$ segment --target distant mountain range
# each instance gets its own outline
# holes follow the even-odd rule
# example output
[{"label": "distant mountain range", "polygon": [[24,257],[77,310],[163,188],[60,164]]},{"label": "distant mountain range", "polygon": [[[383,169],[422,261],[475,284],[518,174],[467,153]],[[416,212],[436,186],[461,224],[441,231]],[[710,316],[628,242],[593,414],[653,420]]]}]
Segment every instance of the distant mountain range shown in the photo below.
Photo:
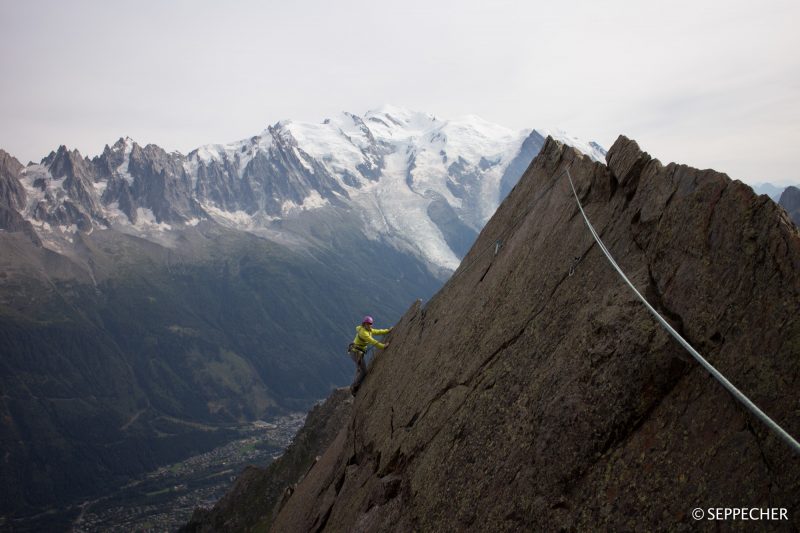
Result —
[{"label": "distant mountain range", "polygon": [[538,130],[513,131],[472,116],[443,121],[432,115],[388,106],[359,116],[347,112],[316,124],[283,121],[266,129],[262,134],[224,145],[206,145],[186,154],[168,153],[156,145],[141,146],[131,139],[123,137],[92,160],[62,146],[35,165],[9,167],[10,192],[1,201],[16,208],[52,249],[67,253],[74,232],[108,228],[160,242],[164,233],[210,219],[226,227],[248,231],[283,243],[304,244],[316,240],[290,222],[303,218],[303,212],[342,209],[356,212],[369,239],[384,239],[396,249],[416,255],[438,273],[454,269],[482,227],[539,150],[548,133],[601,161],[605,152],[597,143],[584,143],[561,132]]},{"label": "distant mountain range", "polygon": [[[431,296],[469,248],[482,227],[540,149],[548,132],[537,130],[512,131],[474,117],[446,121],[428,114],[387,107],[359,116],[345,113],[318,124],[280,122],[256,136],[226,145],[207,145],[184,155],[123,138],[92,159],[62,145],[38,163],[25,166],[0,149],[0,388],[0,435],[6,460],[0,464],[0,518],[11,520],[106,490],[135,474],[227,440],[237,424],[293,409],[304,409],[352,376],[352,364],[342,352],[360,315],[371,312],[382,325],[396,321],[415,298]],[[605,151],[556,131],[554,135],[599,159]]]},{"label": "distant mountain range", "polygon": [[776,202],[778,202],[782,193],[788,187],[784,185],[775,185],[771,183],[766,182],[757,184],[751,186],[757,194],[765,194]]},{"label": "distant mountain range", "polygon": [[790,217],[796,225],[800,226],[800,188],[792,186],[789,186],[783,191],[779,200],[779,204],[786,210]]}]

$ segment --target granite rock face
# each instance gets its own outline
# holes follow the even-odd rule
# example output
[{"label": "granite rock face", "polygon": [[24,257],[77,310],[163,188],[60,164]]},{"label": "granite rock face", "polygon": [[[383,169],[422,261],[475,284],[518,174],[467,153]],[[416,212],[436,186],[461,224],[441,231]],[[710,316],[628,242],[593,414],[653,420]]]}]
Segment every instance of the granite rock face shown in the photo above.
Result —
[{"label": "granite rock face", "polygon": [[92,220],[96,219],[103,224],[107,224],[100,202],[93,185],[96,178],[96,170],[91,161],[82,157],[80,153],[76,150],[69,151],[66,146],[61,145],[57,152],[52,152],[43,162],[49,171],[53,181],[64,181],[61,189],[63,196],[59,197],[51,197],[49,191],[45,191],[45,198],[38,202],[34,211],[36,219],[55,226],[75,224],[81,231],[88,232],[92,227]]},{"label": "granite rock face", "polygon": [[800,368],[800,233],[775,203],[722,174],[675,164],[663,165],[622,136],[609,152],[604,166],[550,139],[482,232],[460,268],[427,306],[414,305],[394,328],[389,349],[378,355],[356,398],[351,419],[280,510],[271,531],[418,531],[689,530],[715,527],[713,522],[695,523],[690,511],[698,507],[786,507],[790,522],[758,524],[796,530],[800,522],[800,458],[720,386],[657,323],[616,274],[586,228],[565,175],[567,167],[591,221],[632,282],[680,333],[751,399],[793,435],[800,435],[797,396]]},{"label": "granite rock face", "polygon": [[23,208],[25,204],[26,198],[25,192],[19,180],[21,170],[25,167],[15,158],[6,152],[0,149],[0,207],[18,210]]},{"label": "granite rock face", "polygon": [[113,224],[107,213],[117,210],[123,213],[129,222],[135,224],[141,216],[140,208],[148,210],[152,215],[152,223],[184,223],[193,219],[208,218],[193,196],[191,181],[183,166],[184,157],[179,154],[169,154],[156,145],[140,146],[131,140],[121,139],[111,147],[106,146],[103,154],[91,160],[83,157],[77,150],[68,150],[64,145],[44,159],[40,169],[35,166],[25,172],[38,176],[33,182],[34,187],[42,191],[42,197],[31,206],[28,214],[33,219],[56,227],[74,225],[82,232],[90,232],[95,226],[109,227]]},{"label": "granite rock face", "polygon": [[168,154],[161,148],[155,145],[149,144],[143,148],[134,142],[127,169],[134,179],[131,189],[131,196],[144,206],[150,209],[158,222],[185,222],[193,218],[204,217],[204,212],[191,194],[191,181],[182,164],[183,157],[176,154]]},{"label": "granite rock face", "polygon": [[779,203],[787,212],[796,225],[800,226],[800,188],[792,186],[788,186],[783,192],[780,198]]},{"label": "granite rock face", "polygon": [[24,167],[18,160],[4,151],[0,149],[0,230],[23,233],[35,245],[40,246],[41,242],[31,223],[24,218],[19,212],[24,208],[27,199],[25,191],[20,181],[20,173]]}]

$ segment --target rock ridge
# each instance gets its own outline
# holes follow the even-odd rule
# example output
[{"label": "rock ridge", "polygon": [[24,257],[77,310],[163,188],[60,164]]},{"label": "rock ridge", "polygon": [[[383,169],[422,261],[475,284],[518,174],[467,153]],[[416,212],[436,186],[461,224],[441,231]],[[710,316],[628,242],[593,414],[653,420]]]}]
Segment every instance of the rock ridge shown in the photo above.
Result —
[{"label": "rock ridge", "polygon": [[20,213],[27,201],[27,195],[20,181],[20,176],[24,167],[18,160],[0,148],[0,230],[21,233],[36,246],[41,246],[41,242],[32,224],[23,217]]},{"label": "rock ridge", "polygon": [[596,163],[551,138],[483,230],[451,280],[426,306],[414,305],[394,328],[390,349],[378,356],[356,399],[351,421],[279,511],[272,531],[492,531],[609,529],[686,530],[697,527],[690,514],[695,507],[786,507],[796,529],[800,504],[800,463],[791,450],[733,399],[662,330],[613,271],[586,228],[563,172],[568,168],[590,220],[631,280],[685,337],[751,399],[794,435],[800,434],[795,395],[800,374],[800,323],[796,311],[800,302],[800,234],[780,207],[755,195],[749,187],[720,173],[671,163],[665,166],[622,135],[608,152],[607,165]]}]

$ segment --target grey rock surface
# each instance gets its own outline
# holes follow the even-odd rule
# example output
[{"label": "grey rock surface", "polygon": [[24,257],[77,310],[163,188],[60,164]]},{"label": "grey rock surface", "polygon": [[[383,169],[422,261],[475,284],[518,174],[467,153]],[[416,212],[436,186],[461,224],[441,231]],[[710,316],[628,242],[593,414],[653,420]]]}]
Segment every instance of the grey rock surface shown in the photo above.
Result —
[{"label": "grey rock surface", "polygon": [[18,210],[24,208],[26,197],[24,189],[19,181],[20,171],[24,168],[18,160],[6,152],[0,149],[0,207]]},{"label": "grey rock surface", "polygon": [[26,194],[24,188],[20,182],[20,172],[24,168],[18,160],[3,150],[0,150],[0,230],[23,233],[35,245],[40,246],[41,242],[31,223],[24,218],[20,212],[26,205]]},{"label": "grey rock surface", "polygon": [[[606,167],[551,139],[478,237],[459,270],[426,306],[414,305],[392,331],[390,348],[378,356],[356,398],[351,421],[280,509],[271,531],[471,531],[638,530],[681,531],[716,528],[714,522],[695,522],[690,513],[696,507],[786,507],[791,522],[757,524],[764,529],[795,530],[800,522],[800,458],[707,374],[656,322],[615,273],[586,229],[563,171],[568,167],[589,217],[622,268],[653,305],[727,377],[792,434],[800,434],[796,392],[800,374],[800,233],[776,204],[722,174],[675,164],[663,165],[622,136],[608,153]],[[498,254],[487,253],[499,239],[503,242]]]}]

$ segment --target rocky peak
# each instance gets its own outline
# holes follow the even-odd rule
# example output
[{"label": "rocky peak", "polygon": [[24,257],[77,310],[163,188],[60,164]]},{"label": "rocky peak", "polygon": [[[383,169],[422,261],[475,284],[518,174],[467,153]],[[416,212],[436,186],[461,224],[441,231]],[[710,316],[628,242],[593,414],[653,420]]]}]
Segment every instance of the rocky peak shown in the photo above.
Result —
[{"label": "rocky peak", "polygon": [[101,155],[93,159],[93,162],[97,168],[99,174],[107,178],[112,176],[113,174],[124,162],[126,154],[126,150],[129,145],[136,144],[129,138],[121,138],[111,146],[105,145],[103,152]]},{"label": "rocky peak", "polygon": [[[99,198],[94,186],[97,175],[95,167],[91,161],[82,157],[78,150],[70,150],[62,144],[56,152],[52,152],[41,161],[53,180],[64,180],[61,185],[62,195],[57,198],[48,195],[34,207],[33,214],[35,218],[53,225],[65,226],[74,225],[82,231],[90,231],[93,226],[93,220],[105,225],[107,224]],[[36,184],[43,190],[47,189],[47,184],[41,181]]]},{"label": "rocky peak", "polygon": [[65,145],[61,145],[56,152],[52,152],[44,161],[44,162],[54,179],[59,179],[65,177],[75,177],[76,175],[80,178],[90,174],[85,161],[78,150],[74,150],[70,151]]},{"label": "rocky peak", "polygon": [[[142,147],[129,138],[121,138],[111,146],[106,145],[102,154],[92,160],[82,158],[77,150],[70,151],[63,145],[42,161],[53,181],[64,179],[59,190],[45,193],[45,198],[35,206],[33,213],[36,218],[52,224],[63,225],[75,224],[82,230],[89,230],[95,222],[105,226],[111,225],[106,217],[106,207],[112,207],[110,213],[115,220],[120,221],[117,214],[120,210],[133,225],[140,221],[141,209],[150,210],[144,214],[146,225],[176,222],[180,223],[206,216],[193,195],[191,180],[184,167],[185,159],[180,153],[169,154],[155,144]],[[39,178],[35,184],[45,192],[49,185]]]},{"label": "rocky peak", "polygon": [[226,211],[235,211],[242,208],[246,211],[251,213],[257,210],[255,203],[247,200],[247,196],[242,194],[241,182],[239,178],[240,158],[236,156],[232,159],[225,156],[219,160],[202,161],[197,158],[197,150],[188,155],[190,160],[197,159],[197,172],[195,186],[195,191],[197,198]]},{"label": "rocky peak", "polygon": [[669,530],[694,527],[691,511],[697,507],[800,507],[800,464],[790,448],[756,420],[669,337],[617,276],[584,224],[565,174],[568,168],[589,218],[633,283],[666,318],[727,377],[794,436],[800,434],[795,402],[800,366],[796,348],[800,342],[800,234],[774,202],[720,173],[675,164],[663,165],[622,136],[607,154],[607,165],[594,162],[551,138],[497,211],[448,283],[426,306],[414,305],[392,332],[390,349],[378,354],[356,398],[350,421],[278,512],[272,531],[590,530]]},{"label": "rocky peak", "polygon": [[780,197],[779,204],[786,210],[790,217],[796,225],[800,226],[800,188],[793,186],[788,186],[783,192]]},{"label": "rocky peak", "polygon": [[153,213],[157,222],[185,222],[192,218],[206,216],[193,197],[191,181],[183,166],[183,156],[168,153],[156,145],[149,144],[143,148],[133,142],[128,165],[128,171],[133,177],[132,193],[142,205],[150,209]]},{"label": "rocky peak", "polygon": [[102,154],[94,159],[93,162],[101,179],[106,181],[102,196],[103,205],[116,205],[127,217],[131,224],[136,224],[139,220],[138,208],[142,205],[141,199],[134,196],[133,189],[135,178],[131,173],[129,167],[131,152],[139,146],[129,137],[121,137],[112,147],[106,145]]},{"label": "rocky peak", "polygon": [[288,126],[292,125],[292,121],[286,120],[277,123],[274,125],[267,127],[266,132],[274,138],[277,141],[284,145],[286,147],[294,147],[298,146],[297,140],[292,134]]},{"label": "rocky peak", "polygon": [[4,207],[9,209],[20,210],[24,208],[26,199],[26,193],[20,181],[20,173],[24,167],[18,160],[0,148],[0,207]]},{"label": "rocky peak", "polygon": [[29,240],[37,246],[41,246],[41,242],[30,222],[24,219],[21,213],[26,204],[26,193],[20,181],[21,173],[24,167],[20,162],[0,148],[0,230],[11,232],[23,232]]}]

